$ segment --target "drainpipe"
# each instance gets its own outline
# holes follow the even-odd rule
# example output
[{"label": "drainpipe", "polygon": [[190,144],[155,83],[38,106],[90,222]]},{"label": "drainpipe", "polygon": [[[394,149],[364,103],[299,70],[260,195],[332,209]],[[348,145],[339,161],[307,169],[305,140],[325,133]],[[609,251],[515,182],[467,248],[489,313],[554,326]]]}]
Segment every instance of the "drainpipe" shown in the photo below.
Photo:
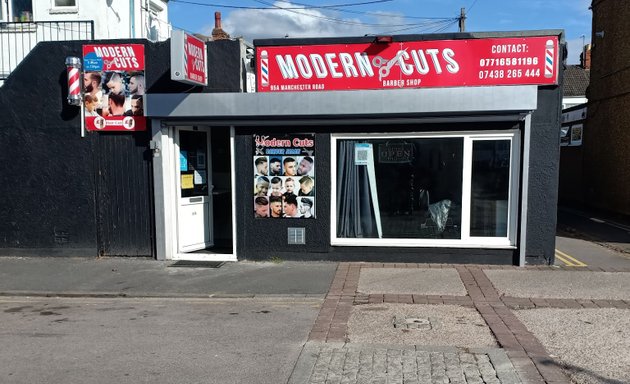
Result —
[{"label": "drainpipe", "polygon": [[135,38],[135,9],[134,0],[129,0],[130,14],[130,34],[131,38]]}]

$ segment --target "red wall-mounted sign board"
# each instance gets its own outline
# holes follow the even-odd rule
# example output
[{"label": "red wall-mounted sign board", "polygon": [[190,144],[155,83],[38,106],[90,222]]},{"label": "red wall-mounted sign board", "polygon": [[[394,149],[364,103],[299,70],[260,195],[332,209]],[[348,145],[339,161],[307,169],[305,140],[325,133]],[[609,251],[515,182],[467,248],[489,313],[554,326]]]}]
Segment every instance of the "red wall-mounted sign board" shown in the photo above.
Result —
[{"label": "red wall-mounted sign board", "polygon": [[143,99],[145,88],[145,61],[143,44],[91,44],[83,46],[83,83],[84,87],[83,100],[85,111],[85,126],[88,131],[145,131],[147,123],[144,116]]},{"label": "red wall-mounted sign board", "polygon": [[257,88],[259,92],[307,91],[414,88],[509,85],[549,85],[558,83],[559,51],[558,36],[536,36],[538,37],[418,41],[405,42],[287,46],[260,46],[256,48],[257,66]]}]

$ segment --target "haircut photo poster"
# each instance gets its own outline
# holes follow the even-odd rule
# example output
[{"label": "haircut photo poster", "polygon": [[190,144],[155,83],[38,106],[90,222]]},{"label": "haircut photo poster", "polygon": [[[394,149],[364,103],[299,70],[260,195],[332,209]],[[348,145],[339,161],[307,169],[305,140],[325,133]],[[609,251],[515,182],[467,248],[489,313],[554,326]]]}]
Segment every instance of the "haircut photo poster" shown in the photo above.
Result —
[{"label": "haircut photo poster", "polygon": [[91,131],[146,131],[146,118],[144,117],[143,98],[145,91],[145,72],[144,45],[140,44],[97,44],[97,45],[83,45],[83,98],[86,128]]},{"label": "haircut photo poster", "polygon": [[315,165],[315,134],[285,134],[281,135],[263,134],[254,134],[253,139],[254,154],[252,159],[254,172],[253,204],[255,218],[315,218],[315,194],[316,188]]}]

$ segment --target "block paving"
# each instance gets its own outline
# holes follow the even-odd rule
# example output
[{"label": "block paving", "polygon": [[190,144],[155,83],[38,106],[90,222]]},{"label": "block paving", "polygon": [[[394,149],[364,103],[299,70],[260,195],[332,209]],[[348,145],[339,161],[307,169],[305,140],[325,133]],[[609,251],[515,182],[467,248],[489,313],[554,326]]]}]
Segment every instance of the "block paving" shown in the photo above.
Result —
[{"label": "block paving", "polygon": [[465,351],[452,347],[434,348],[426,348],[415,346],[380,346],[353,344],[340,345],[316,343],[307,344],[296,369],[290,379],[288,384],[340,384],[345,383],[390,384],[450,383],[461,384],[476,383],[499,384],[513,384],[521,383],[515,373],[512,365],[503,351],[499,349],[481,349]]},{"label": "block paving", "polygon": [[[569,384],[570,380],[553,360],[546,349],[511,311],[515,309],[548,308],[613,308],[630,309],[630,300],[522,298],[500,296],[482,269],[504,269],[523,270],[523,267],[437,264],[393,263],[340,263],[333,281],[309,337],[309,343],[322,343],[341,344],[346,346],[331,350],[323,349],[318,352],[312,352],[312,356],[318,356],[310,383],[353,383],[357,382],[376,383],[496,383],[519,382],[537,384]],[[431,371],[431,365],[423,353],[434,354],[440,352],[415,352],[416,373],[406,378],[397,374],[393,378],[373,373],[370,380],[359,381],[358,376],[351,374],[338,365],[339,358],[352,366],[354,360],[361,362],[361,352],[352,352],[347,347],[347,325],[353,305],[372,304],[379,303],[430,304],[450,304],[475,308],[480,313],[509,359],[510,365],[522,381],[512,378],[502,381],[500,377],[461,375],[453,366],[450,371],[453,377]],[[467,296],[400,294],[364,294],[357,292],[361,268],[455,268],[467,291]],[[456,361],[454,355],[461,359],[473,359],[480,362],[485,358],[473,354],[460,356],[456,351],[444,354],[439,358],[452,363]],[[390,353],[399,356],[398,349],[386,348],[377,352],[371,352],[372,364]],[[602,272],[630,272],[630,269],[587,267],[579,270]],[[567,267],[547,266],[530,266],[525,270],[576,270]],[[332,370],[327,371],[334,379],[339,375],[339,380],[321,381],[327,364],[333,364]],[[402,350],[400,360],[405,356],[411,361],[413,353]],[[397,373],[405,363],[390,366]],[[487,365],[478,365],[478,369],[487,370]],[[379,368],[384,363],[379,360]],[[362,372],[367,372],[365,366]]]}]

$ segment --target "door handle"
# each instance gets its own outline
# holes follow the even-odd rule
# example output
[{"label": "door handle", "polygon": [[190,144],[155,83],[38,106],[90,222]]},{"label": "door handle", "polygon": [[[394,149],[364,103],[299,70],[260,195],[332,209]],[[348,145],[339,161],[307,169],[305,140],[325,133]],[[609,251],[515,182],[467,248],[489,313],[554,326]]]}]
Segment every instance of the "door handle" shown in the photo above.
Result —
[{"label": "door handle", "polygon": [[196,197],[195,198],[191,198],[190,197],[189,202],[193,203],[196,202],[200,202],[204,199],[201,197]]}]

